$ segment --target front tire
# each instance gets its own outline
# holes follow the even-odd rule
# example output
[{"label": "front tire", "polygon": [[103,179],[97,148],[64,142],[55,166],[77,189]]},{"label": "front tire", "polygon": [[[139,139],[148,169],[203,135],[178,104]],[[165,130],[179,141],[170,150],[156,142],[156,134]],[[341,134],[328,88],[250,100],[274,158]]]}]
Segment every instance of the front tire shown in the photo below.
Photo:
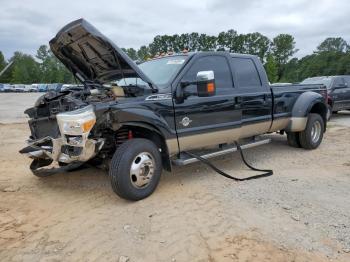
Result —
[{"label": "front tire", "polygon": [[300,146],[306,149],[315,149],[319,146],[322,141],[324,132],[324,121],[322,117],[319,114],[311,113],[308,118],[307,124],[305,130],[299,133]]},{"label": "front tire", "polygon": [[152,194],[156,188],[159,182],[162,170],[162,164],[160,152],[156,145],[150,140],[140,138],[136,138],[124,142],[116,151],[112,159],[109,174],[113,191],[119,196],[125,199],[135,201],[143,199]]}]

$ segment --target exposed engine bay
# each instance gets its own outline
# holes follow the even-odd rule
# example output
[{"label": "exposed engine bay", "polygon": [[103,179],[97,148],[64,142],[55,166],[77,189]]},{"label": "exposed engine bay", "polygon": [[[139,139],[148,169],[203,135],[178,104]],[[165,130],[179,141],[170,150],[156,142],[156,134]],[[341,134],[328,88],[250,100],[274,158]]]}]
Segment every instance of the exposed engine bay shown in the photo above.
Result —
[{"label": "exposed engine bay", "polygon": [[106,158],[110,152],[114,152],[117,145],[127,138],[124,131],[114,132],[112,130],[111,121],[105,121],[109,116],[107,112],[110,105],[114,105],[120,101],[126,99],[144,95],[147,91],[141,87],[132,85],[123,87],[114,85],[95,88],[91,88],[87,86],[82,90],[69,90],[61,92],[52,91],[45,94],[38,99],[33,107],[26,110],[25,112],[30,117],[29,124],[31,132],[31,136],[27,142],[29,146],[19,151],[29,155],[33,160],[31,167],[33,172],[39,172],[41,168],[49,165],[56,161],[61,169],[67,170],[70,166],[74,168],[85,162],[94,158]]}]

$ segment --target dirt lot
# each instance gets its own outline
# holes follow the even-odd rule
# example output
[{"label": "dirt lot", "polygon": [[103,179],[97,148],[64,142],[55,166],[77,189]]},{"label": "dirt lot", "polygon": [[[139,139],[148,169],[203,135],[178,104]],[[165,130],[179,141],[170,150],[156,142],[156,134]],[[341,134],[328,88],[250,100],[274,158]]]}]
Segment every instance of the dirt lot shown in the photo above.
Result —
[{"label": "dirt lot", "polygon": [[[35,178],[28,169],[30,160],[16,153],[24,144],[29,132],[26,124],[12,122],[23,122],[23,105],[31,104],[36,95],[19,95],[0,94],[0,164],[0,261],[124,261],[128,259],[132,261],[350,261],[350,127],[347,127],[349,116],[341,114],[332,121],[323,143],[319,149],[311,151],[287,147],[285,136],[271,135],[273,143],[246,151],[247,159],[257,167],[273,168],[275,175],[264,179],[237,183],[221,177],[200,164],[175,169],[172,173],[164,173],[158,188],[152,196],[139,202],[128,202],[117,197],[111,190],[108,178],[104,172],[92,168],[70,173],[60,174],[43,179]],[[241,163],[237,154],[215,160],[216,164],[229,172],[242,176],[251,174]]]}]

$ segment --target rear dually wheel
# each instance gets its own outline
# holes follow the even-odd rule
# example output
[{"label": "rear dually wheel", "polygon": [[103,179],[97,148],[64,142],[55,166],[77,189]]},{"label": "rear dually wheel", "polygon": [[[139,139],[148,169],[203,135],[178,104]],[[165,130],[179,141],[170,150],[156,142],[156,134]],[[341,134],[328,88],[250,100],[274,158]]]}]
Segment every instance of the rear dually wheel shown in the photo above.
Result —
[{"label": "rear dually wheel", "polygon": [[319,146],[322,141],[325,128],[323,119],[320,114],[310,113],[308,119],[307,124],[305,130],[301,131],[299,134],[299,139],[301,147],[302,147],[306,149],[315,149]]}]

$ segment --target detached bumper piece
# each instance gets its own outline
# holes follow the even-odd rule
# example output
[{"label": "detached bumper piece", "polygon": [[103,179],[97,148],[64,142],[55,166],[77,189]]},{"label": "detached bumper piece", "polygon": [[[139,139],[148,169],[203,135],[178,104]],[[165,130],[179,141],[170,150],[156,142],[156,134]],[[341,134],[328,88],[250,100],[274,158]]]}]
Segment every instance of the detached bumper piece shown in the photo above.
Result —
[{"label": "detached bumper piece", "polygon": [[22,149],[20,153],[24,154],[33,159],[30,168],[34,175],[41,177],[49,176],[55,174],[74,170],[82,166],[87,161],[95,156],[103,146],[104,140],[100,140],[88,139],[78,146],[69,144],[70,142],[75,140],[62,138],[54,139],[50,137],[46,137],[35,141],[31,140],[28,141],[28,146]]}]

